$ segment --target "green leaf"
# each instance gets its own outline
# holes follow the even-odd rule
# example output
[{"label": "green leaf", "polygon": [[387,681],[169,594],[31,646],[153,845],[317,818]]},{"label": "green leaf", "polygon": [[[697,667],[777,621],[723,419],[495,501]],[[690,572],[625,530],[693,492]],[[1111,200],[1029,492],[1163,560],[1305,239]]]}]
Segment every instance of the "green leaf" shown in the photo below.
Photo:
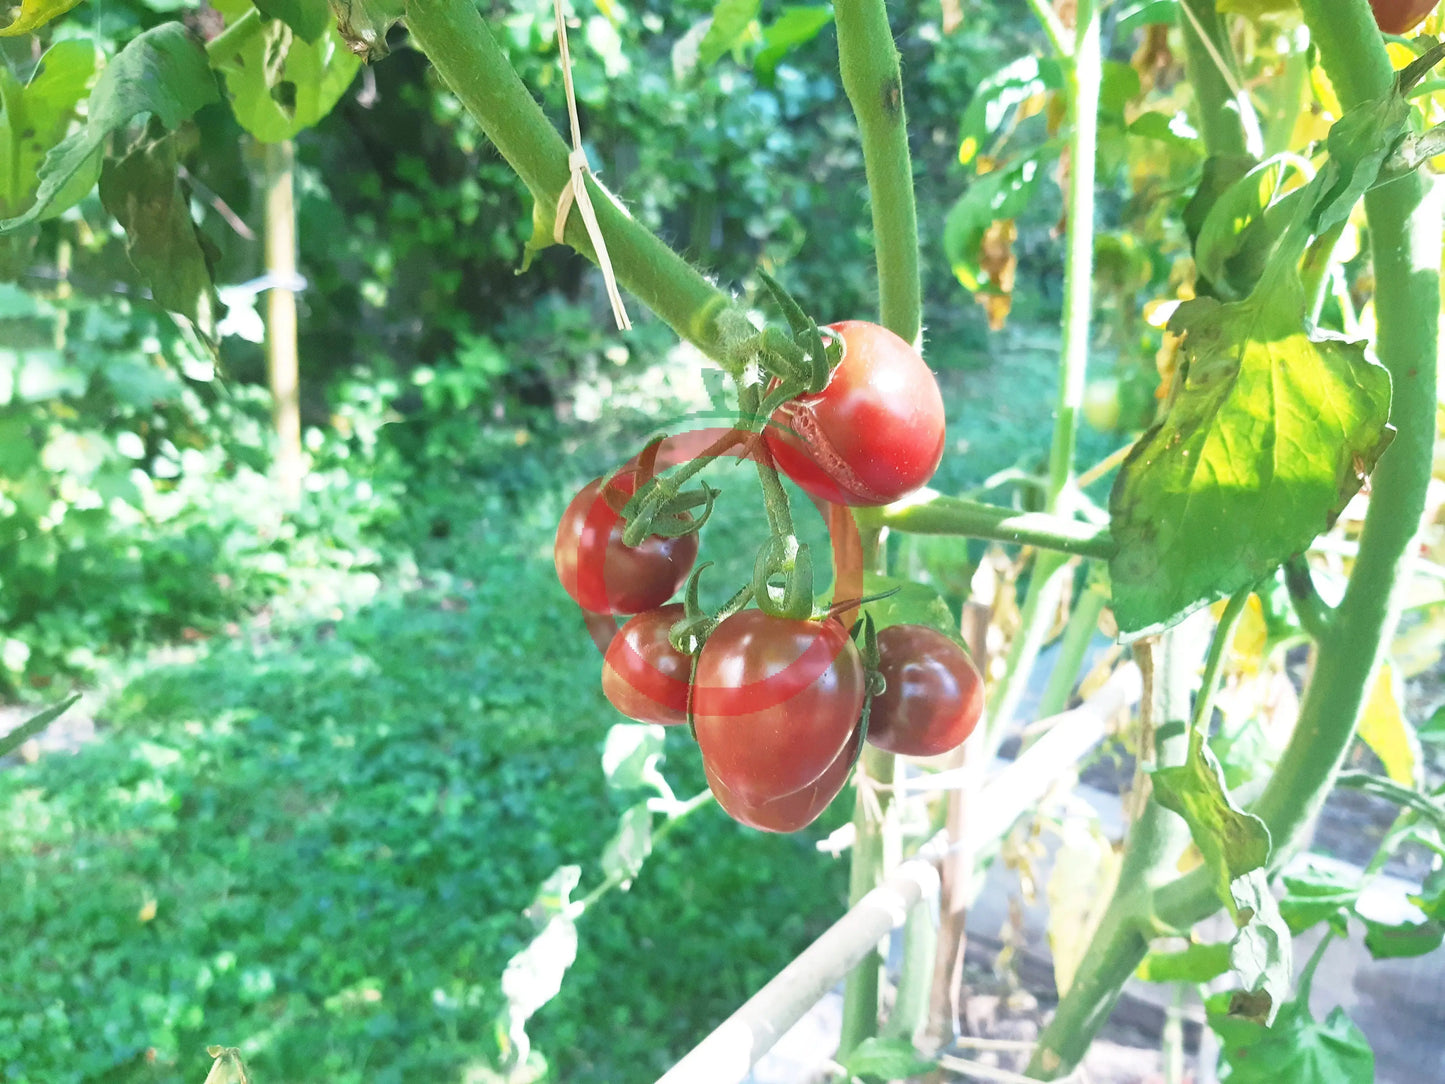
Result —
[{"label": "green leaf", "polygon": [[621,817],[618,830],[604,848],[601,860],[601,865],[605,875],[618,878],[624,888],[628,887],[640,871],[652,849],[652,815],[646,803],[642,802],[627,809]]},{"label": "green leaf", "polygon": [[1138,440],[1119,473],[1109,499],[1113,533],[1119,547],[1110,562],[1114,612],[1127,639],[1165,628],[1203,605],[1259,582],[1328,527],[1368,475],[1389,440],[1390,377],[1366,356],[1364,346],[1323,334],[1306,335],[1298,279],[1290,279],[1291,289],[1261,289],[1244,302],[1225,304],[1202,299],[1181,305],[1169,327],[1184,336],[1182,361],[1163,421]]},{"label": "green leaf", "polygon": [[[1290,156],[1279,156],[1253,166],[1221,191],[1215,193],[1195,236],[1195,257],[1199,272],[1215,287],[1236,298],[1246,296],[1254,289],[1276,244],[1304,199],[1306,190],[1298,189],[1282,199],[1276,198],[1286,168],[1295,168]],[[1211,159],[1216,165],[1215,180],[1222,181],[1232,167],[1246,164],[1247,159]],[[1206,193],[1203,185],[1194,199],[1198,200]]]},{"label": "green leaf", "polygon": [[853,1076],[891,1081],[905,1079],[931,1072],[936,1068],[936,1063],[921,1057],[910,1042],[901,1038],[887,1038],[869,1037],[859,1044],[839,1062],[847,1072]]},{"label": "green leaf", "polygon": [[0,736],[0,757],[7,755],[22,744],[44,731],[49,725],[63,714],[81,698],[79,694],[75,694],[33,716],[10,731]]},{"label": "green leaf", "polygon": [[22,0],[19,13],[14,20],[0,31],[0,37],[10,37],[33,32],[47,23],[77,6],[80,0]]},{"label": "green leaf", "polygon": [[761,4],[760,0],[718,0],[714,9],[710,24],[699,46],[698,61],[701,66],[709,67],[716,63],[721,57],[735,48],[758,15]]},{"label": "green leaf", "polygon": [[1285,1006],[1272,1027],[1229,1016],[1231,994],[1212,995],[1206,1002],[1207,1020],[1221,1040],[1219,1071],[1220,1084],[1374,1084],[1374,1055],[1365,1037],[1344,1011],[1337,1007],[1323,1023],[1315,1022],[1305,1005],[1292,1002]]},{"label": "green leaf", "polygon": [[337,21],[337,30],[350,52],[369,62],[381,59],[390,52],[385,40],[388,32],[405,14],[405,0],[327,0]]},{"label": "green leaf", "polygon": [[[34,202],[40,182],[40,168],[47,152],[62,139],[77,114],[77,104],[85,98],[87,86],[95,71],[96,51],[87,40],[73,39],[57,42],[43,55],[29,82],[22,87],[7,67],[0,67],[0,218],[14,217]],[[95,181],[92,173],[81,176],[86,191]],[[70,202],[80,199],[81,191]]]},{"label": "green leaf", "polygon": [[1062,75],[1057,64],[1027,55],[1012,62],[981,81],[974,96],[966,108],[961,122],[959,160],[965,166],[974,160],[991,135],[999,130],[1012,110],[1049,89],[1059,89],[1062,85]]},{"label": "green leaf", "polygon": [[1198,732],[1192,735],[1185,764],[1157,770],[1151,775],[1158,803],[1182,816],[1190,826],[1191,835],[1215,881],[1215,890],[1241,929],[1231,946],[1231,966],[1238,972],[1247,990],[1264,995],[1257,1001],[1257,1009],[1267,1023],[1288,991],[1291,976],[1290,937],[1267,883],[1264,867],[1270,854],[1269,830],[1257,816],[1243,812],[1233,803],[1225,787],[1220,766]]},{"label": "green leaf", "polygon": [[1292,934],[1298,934],[1322,921],[1328,921],[1343,934],[1343,914],[1353,910],[1361,890],[1359,879],[1309,859],[1303,868],[1282,877],[1285,894],[1278,907]]},{"label": "green leaf", "polygon": [[1427,720],[1417,728],[1417,736],[1421,742],[1427,743],[1435,746],[1445,745],[1445,703],[1435,709]]},{"label": "green leaf", "polygon": [[1196,944],[1177,952],[1149,952],[1135,973],[1139,978],[1154,982],[1178,982],[1205,983],[1231,970],[1231,943]]},{"label": "green leaf", "polygon": [[135,117],[149,112],[165,128],[172,131],[202,106],[220,100],[215,78],[200,40],[178,23],[169,21],[136,37],[104,68],[88,100],[86,127],[60,141],[47,155],[40,170],[35,202],[23,214],[0,221],[0,232],[6,232],[60,211],[79,200],[89,186],[78,192],[72,183],[96,172],[108,136],[126,127]]},{"label": "green leaf", "polygon": [[834,18],[831,5],[786,7],[775,21],[763,29],[761,50],[754,60],[754,72],[762,82],[771,83],[778,63],[791,50],[813,39]]},{"label": "green leaf", "polygon": [[1330,157],[1316,180],[1324,193],[1315,200],[1312,213],[1312,232],[1318,235],[1348,218],[1355,205],[1376,182],[1382,165],[1407,134],[1411,106],[1397,86],[1386,96],[1363,103],[1351,109],[1332,126],[1325,142]]},{"label": "green leaf", "polygon": [[887,597],[867,603],[864,609],[873,619],[876,629],[880,630],[894,625],[907,624],[926,625],[959,641],[958,624],[947,604],[932,586],[908,580],[864,572],[864,597],[891,592]]},{"label": "green leaf", "polygon": [[1042,171],[1040,160],[1030,158],[1003,169],[983,174],[975,178],[950,210],[945,220],[943,238],[944,251],[954,273],[964,288],[975,292],[983,285],[980,246],[989,227],[996,221],[1014,218],[1031,202]]},{"label": "green leaf", "polygon": [[325,117],[345,93],[359,70],[361,59],[349,50],[339,30],[330,26],[313,42],[304,41],[285,23],[276,19],[244,43],[234,58],[220,65],[234,112],[241,126],[262,142],[277,142],[291,138]]},{"label": "green leaf", "polygon": [[154,123],[123,158],[106,160],[100,179],[100,197],[107,211],[114,216],[126,232],[126,252],[131,261],[150,286],[154,299],[168,310],[185,317],[214,348],[217,299],[209,260],[200,234],[190,216],[189,201],[177,180],[177,161],[174,140]]},{"label": "green leaf", "polygon": [[282,21],[298,36],[308,43],[316,42],[332,24],[332,14],[327,0],[256,0],[254,5],[264,16]]},{"label": "green leaf", "polygon": [[1126,35],[1145,25],[1175,25],[1178,21],[1179,0],[1138,0],[1123,6],[1117,18],[1117,34]]},{"label": "green leaf", "polygon": [[1362,918],[1366,928],[1365,945],[1374,959],[1405,958],[1427,955],[1440,947],[1445,937],[1445,926],[1436,921],[1395,923],[1384,923],[1368,918]]},{"label": "green leaf", "polygon": [[623,723],[612,726],[608,731],[602,756],[602,768],[609,787],[619,790],[629,790],[648,785],[647,777],[661,759],[664,742],[663,727],[652,724]]}]

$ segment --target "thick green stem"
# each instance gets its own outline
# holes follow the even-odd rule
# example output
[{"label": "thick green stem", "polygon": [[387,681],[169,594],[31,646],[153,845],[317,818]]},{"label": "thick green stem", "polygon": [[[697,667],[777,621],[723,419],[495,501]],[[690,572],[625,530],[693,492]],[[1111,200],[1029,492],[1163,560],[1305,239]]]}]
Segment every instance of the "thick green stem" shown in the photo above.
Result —
[{"label": "thick green stem", "polygon": [[921,297],[915,200],[905,118],[899,57],[882,0],[837,0],[834,6],[841,78],[859,126],[868,185],[879,279],[880,322],[909,342],[918,342],[921,325]]},{"label": "thick green stem", "polygon": [[1185,48],[1186,68],[1198,107],[1194,117],[1210,155],[1243,155],[1258,152],[1258,148],[1251,148],[1245,122],[1247,115],[1253,129],[1258,130],[1248,98],[1239,91],[1238,71],[1232,48],[1225,33],[1214,0],[1180,0],[1179,25]]},{"label": "thick green stem", "polygon": [[934,495],[915,503],[899,504],[881,508],[860,508],[854,512],[860,526],[886,527],[907,533],[955,535],[1032,546],[1065,554],[1108,560],[1114,551],[1114,543],[1108,528],[1099,529],[1077,521],[1043,513],[1022,513],[977,501]]},{"label": "thick green stem", "polygon": [[[406,23],[414,42],[529,189],[536,202],[535,217],[549,237],[558,196],[570,180],[568,147],[513,69],[474,5],[466,0],[409,0],[406,6]],[[721,363],[730,364],[729,350],[738,336],[752,330],[745,317],[726,296],[636,220],[625,213],[602,188],[589,178],[592,201],[619,282],[681,335]],[[596,259],[580,215],[570,214],[565,235],[567,243],[590,259]]]},{"label": "thick green stem", "polygon": [[[1071,985],[1040,1038],[1027,1073],[1042,1080],[1069,1074],[1083,1058],[1098,1030],[1104,1025],[1125,983],[1146,953],[1154,928],[1151,915],[1152,889],[1169,871],[1189,837],[1186,823],[1151,799],[1147,775],[1136,775],[1136,794],[1145,800],[1139,817],[1130,828],[1116,888]],[[1187,751],[1187,736],[1183,731],[1154,743],[1162,724],[1187,718],[1194,669],[1198,660],[1197,646],[1184,625],[1140,646],[1136,653],[1145,677],[1145,696],[1141,706],[1139,763],[1182,764]]]},{"label": "thick green stem", "polygon": [[1098,106],[1102,77],[1099,10],[1096,0],[1079,0],[1077,5],[1074,49],[1064,65],[1071,131],[1069,142],[1069,172],[1063,312],[1063,341],[1055,428],[1051,445],[1047,510],[1054,513],[1072,482],[1077,431],[1086,380],[1092,318],[1092,283]]},{"label": "thick green stem", "polygon": [[[849,902],[852,908],[882,880],[886,858],[884,814],[890,799],[889,787],[894,779],[895,760],[892,755],[865,744],[858,766],[858,799],[855,807]],[[876,949],[864,958],[849,976],[846,982],[839,1052],[840,1058],[877,1032],[879,1005],[879,979],[883,961]],[[877,789],[869,785],[872,781],[883,785]]]}]

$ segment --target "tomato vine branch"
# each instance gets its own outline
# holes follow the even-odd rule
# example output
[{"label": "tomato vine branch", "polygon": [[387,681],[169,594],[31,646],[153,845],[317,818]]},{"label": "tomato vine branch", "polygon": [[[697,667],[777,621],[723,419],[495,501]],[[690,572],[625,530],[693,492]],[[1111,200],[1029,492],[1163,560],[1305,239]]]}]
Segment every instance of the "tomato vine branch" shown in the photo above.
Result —
[{"label": "tomato vine branch", "polygon": [[1108,528],[1097,528],[1085,523],[1050,514],[1021,512],[982,502],[930,493],[926,497],[879,508],[855,509],[855,517],[861,526],[885,527],[907,533],[958,536],[1032,546],[1069,555],[1105,560],[1114,552],[1115,544]]}]

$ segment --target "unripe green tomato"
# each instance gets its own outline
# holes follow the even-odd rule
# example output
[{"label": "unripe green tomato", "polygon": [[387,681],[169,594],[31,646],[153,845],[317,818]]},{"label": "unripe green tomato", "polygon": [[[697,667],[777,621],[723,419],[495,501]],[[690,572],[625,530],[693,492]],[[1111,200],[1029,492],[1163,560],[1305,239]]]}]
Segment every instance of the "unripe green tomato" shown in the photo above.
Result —
[{"label": "unripe green tomato", "polygon": [[1101,432],[1112,432],[1118,429],[1121,420],[1120,381],[1113,376],[1092,381],[1085,388],[1082,411],[1087,422],[1095,429]]}]

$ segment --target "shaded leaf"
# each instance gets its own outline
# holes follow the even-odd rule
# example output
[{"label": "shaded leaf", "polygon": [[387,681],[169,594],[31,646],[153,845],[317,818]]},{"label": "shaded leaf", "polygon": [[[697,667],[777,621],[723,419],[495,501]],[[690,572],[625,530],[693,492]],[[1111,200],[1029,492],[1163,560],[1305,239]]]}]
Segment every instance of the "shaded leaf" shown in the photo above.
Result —
[{"label": "shaded leaf", "polygon": [[1445,926],[1435,921],[1395,923],[1387,923],[1368,918],[1362,918],[1366,928],[1364,943],[1373,958],[1380,959],[1416,957],[1429,954],[1439,948],[1445,939]]},{"label": "shaded leaf", "polygon": [[88,99],[86,127],[62,140],[47,155],[41,167],[35,201],[23,214],[0,221],[0,231],[7,231],[65,209],[64,199],[76,202],[85,192],[76,192],[71,183],[98,169],[99,159],[109,135],[122,129],[140,114],[149,113],[167,130],[173,130],[202,106],[220,100],[215,78],[200,40],[178,23],[169,22],[143,33],[128,43],[106,66]]},{"label": "shaded leaf", "polygon": [[754,60],[754,70],[759,79],[766,83],[771,82],[778,63],[791,50],[811,40],[834,19],[831,5],[793,6],[785,8],[778,18],[762,30],[762,48]]},{"label": "shaded leaf", "polygon": [[25,742],[37,736],[80,699],[80,694],[75,694],[33,716],[10,731],[0,736],[0,758],[8,754]]},{"label": "shaded leaf", "polygon": [[1062,74],[1056,62],[1028,56],[1015,60],[981,81],[974,96],[966,108],[961,122],[959,160],[964,166],[972,162],[983,148],[989,136],[1000,128],[1011,111],[1019,107],[1030,107],[1035,103],[1041,104],[1044,92],[1062,88]]},{"label": "shaded leaf", "polygon": [[868,603],[863,609],[872,617],[877,630],[900,624],[924,625],[940,631],[955,641],[959,640],[958,622],[953,616],[947,604],[932,586],[914,581],[865,572],[863,580],[863,597],[893,592],[885,597]]},{"label": "shaded leaf", "polygon": [[256,0],[254,5],[263,15],[279,20],[289,27],[294,33],[308,43],[315,42],[332,24],[332,14],[327,0]]},{"label": "shaded leaf", "polygon": [[840,1064],[853,1076],[891,1081],[905,1079],[933,1071],[937,1064],[921,1057],[907,1039],[870,1037],[861,1042],[841,1060]]},{"label": "shaded leaf", "polygon": [[168,310],[185,317],[214,347],[217,301],[209,259],[203,245],[203,239],[190,216],[189,201],[178,180],[175,144],[171,137],[154,125],[122,159],[107,159],[102,170],[99,190],[103,205],[125,230],[127,256],[149,285],[154,299]]},{"label": "shaded leaf", "polygon": [[617,877],[624,888],[628,887],[640,871],[652,849],[652,815],[645,802],[629,807],[622,815],[617,832],[605,846],[601,860],[602,869],[608,877]]},{"label": "shaded leaf", "polygon": [[1314,1020],[1306,1006],[1293,1001],[1284,1006],[1272,1027],[1265,1027],[1253,1021],[1230,1017],[1231,994],[1212,995],[1206,1002],[1207,1020],[1220,1039],[1219,1081],[1223,1084],[1373,1084],[1375,1059],[1365,1036],[1341,1008],[1334,1009],[1322,1024]]},{"label": "shaded leaf", "polygon": [[1256,583],[1327,528],[1363,482],[1389,440],[1390,377],[1365,355],[1364,345],[1304,331],[1302,298],[1296,277],[1288,289],[1260,290],[1247,301],[1227,304],[1201,299],[1180,306],[1169,329],[1184,336],[1183,358],[1164,420],[1140,438],[1122,467],[1110,496],[1113,532],[1119,547],[1110,562],[1114,611],[1121,630],[1129,638],[1165,628],[1201,606]]}]

